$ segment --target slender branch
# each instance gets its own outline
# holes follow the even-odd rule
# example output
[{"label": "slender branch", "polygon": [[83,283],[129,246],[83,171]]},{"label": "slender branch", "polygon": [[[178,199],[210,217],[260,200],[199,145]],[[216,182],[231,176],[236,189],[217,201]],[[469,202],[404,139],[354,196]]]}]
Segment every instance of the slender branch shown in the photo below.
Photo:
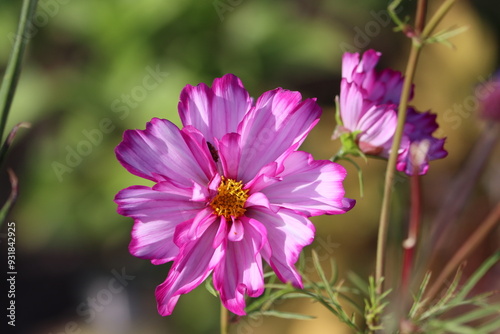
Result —
[{"label": "slender branch", "polygon": [[423,30],[421,37],[422,41],[429,37],[440,22],[444,16],[450,9],[452,5],[457,1],[455,0],[447,0],[441,5],[433,16],[429,21]]},{"label": "slender branch", "polygon": [[[405,80],[403,86],[398,112],[398,122],[392,145],[385,176],[384,193],[382,204],[377,243],[376,265],[375,276],[376,281],[380,281],[383,276],[385,261],[386,245],[392,189],[398,153],[403,133],[406,116],[406,112],[408,105],[408,101],[410,94],[415,71],[421,48],[418,44],[413,43],[411,48],[408,62],[405,74]],[[383,283],[376,287],[379,294],[383,291]]]},{"label": "slender branch", "polygon": [[[416,22],[420,25],[416,28],[423,32],[414,37],[405,73],[405,80],[403,86],[398,112],[398,122],[392,145],[385,176],[384,193],[380,217],[377,245],[375,276],[376,282],[383,277],[385,262],[386,245],[392,189],[397,158],[405,123],[407,108],[416,67],[422,47],[427,39],[451,7],[456,0],[447,0],[440,6],[429,22],[425,25],[426,7],[426,0],[419,0],[417,6],[417,17]],[[383,292],[383,284],[377,287],[377,293]]]},{"label": "slender branch", "polygon": [[439,291],[439,290],[445,281],[450,275],[466,258],[484,239],[500,222],[500,201],[488,216],[459,249],[452,258],[440,272],[440,274],[434,282],[426,294],[426,300],[431,301]]},{"label": "slender branch", "polygon": [[416,14],[415,27],[416,33],[418,34],[422,33],[425,23],[427,8],[427,1],[423,0],[425,1],[419,1],[417,5],[417,10]]},{"label": "slender branch", "polygon": [[35,12],[37,3],[37,0],[23,0],[19,24],[14,44],[0,88],[0,110],[1,114],[0,125],[0,141],[3,138],[8,116],[20,74],[23,55],[29,38],[25,38],[28,27]]}]

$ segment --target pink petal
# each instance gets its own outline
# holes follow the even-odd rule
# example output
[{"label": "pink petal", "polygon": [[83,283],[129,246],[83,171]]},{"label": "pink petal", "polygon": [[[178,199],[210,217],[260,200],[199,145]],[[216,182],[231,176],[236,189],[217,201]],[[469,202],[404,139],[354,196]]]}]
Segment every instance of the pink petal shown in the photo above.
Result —
[{"label": "pink petal", "polygon": [[[212,208],[207,208],[201,209],[198,213],[194,218],[191,224],[188,236],[190,240],[194,240],[199,238],[206,230],[206,229],[216,221],[217,217],[213,212]],[[183,244],[178,244],[180,247]]]},{"label": "pink petal", "polygon": [[115,197],[115,201],[118,205],[118,213],[130,217],[134,218],[135,222],[132,232],[132,239],[128,249],[134,256],[154,260],[158,263],[170,261],[178,254],[178,249],[173,242],[173,237],[176,226],[183,222],[194,218],[197,213],[204,205],[203,203],[198,203],[190,201],[190,194],[189,190],[178,188],[178,192],[174,192],[175,186],[170,185],[171,192],[165,192],[156,190],[143,186],[134,186],[120,191]]},{"label": "pink petal", "polygon": [[302,281],[300,275],[294,266],[303,247],[310,244],[313,240],[315,231],[313,224],[305,217],[289,209],[281,208],[276,212],[260,207],[253,207],[252,210],[248,210],[246,216],[255,219],[265,226],[267,233],[268,247],[263,247],[261,253],[264,259],[269,263],[280,279],[284,282],[289,282],[296,287],[302,287]]},{"label": "pink petal", "polygon": [[342,61],[342,78],[346,78],[348,82],[352,82],[353,80],[353,76],[352,76],[357,67],[359,63],[359,53],[352,53],[346,52],[343,54]]},{"label": "pink petal", "polygon": [[[349,83],[353,82],[356,83],[359,87],[363,87],[364,89],[371,90],[374,82],[374,77],[375,73],[374,69],[381,55],[381,53],[371,49],[365,52],[362,56],[359,62],[359,54],[344,54],[343,58],[342,71],[342,78],[345,78]],[[346,63],[344,66],[344,60]]]},{"label": "pink petal", "polygon": [[225,240],[226,242],[228,231],[228,225],[229,225],[225,217],[224,216],[220,216],[220,220],[219,227],[216,233],[213,243],[212,247],[215,248],[219,247]]},{"label": "pink petal", "polygon": [[245,230],[241,220],[232,218],[232,223],[227,236],[228,240],[232,242],[237,242],[242,240],[243,239]]},{"label": "pink petal", "polygon": [[372,106],[361,118],[358,123],[358,129],[362,131],[358,138],[361,141],[368,143],[376,147],[383,147],[389,140],[391,143],[395,132],[397,124],[397,106],[393,105],[380,105],[378,106]]},{"label": "pink petal", "polygon": [[239,315],[245,315],[245,302],[244,297],[246,293],[251,297],[256,297],[262,294],[264,290],[264,285],[262,263],[260,251],[266,241],[266,230],[260,223],[242,216],[242,222],[245,227],[245,235],[240,241],[228,241],[224,259],[215,267],[213,276],[215,289],[220,293],[221,299],[225,307],[232,312]]},{"label": "pink petal", "polygon": [[248,208],[254,206],[261,206],[270,209],[270,203],[268,199],[265,194],[258,192],[254,193],[252,193],[247,199],[245,203],[245,208]]},{"label": "pink petal", "polygon": [[368,72],[373,71],[381,56],[381,53],[376,51],[372,49],[368,49],[370,50],[365,51],[358,66],[357,71],[358,72]]},{"label": "pink petal", "polygon": [[279,88],[263,94],[256,102],[256,106],[249,111],[239,126],[238,131],[241,135],[241,162],[239,166],[239,179],[245,182],[252,180],[263,166],[275,161],[287,151],[295,150],[303,141],[309,132],[319,120],[321,110],[314,99],[307,99],[301,102],[301,93],[288,91]]},{"label": "pink petal", "polygon": [[262,168],[252,180],[246,183],[245,189],[250,189],[251,193],[257,192],[266,187],[280,180],[276,175],[278,174],[278,162],[273,162],[268,164]]},{"label": "pink petal", "polygon": [[227,178],[238,180],[238,171],[240,163],[241,158],[241,154],[240,135],[236,133],[229,133],[224,136],[219,143],[219,154],[221,161],[223,173]]},{"label": "pink petal", "polygon": [[325,214],[339,214],[344,213],[351,209],[354,205],[356,201],[344,198],[345,191],[342,182],[346,176],[346,170],[340,165],[327,160],[314,160],[312,156],[307,152],[297,151],[292,153],[283,160],[283,172],[278,175],[282,180],[261,190],[262,193],[266,195],[272,205],[276,205],[300,212],[307,216],[313,216]]},{"label": "pink petal", "polygon": [[340,113],[343,125],[344,128],[352,132],[359,130],[358,123],[359,119],[363,114],[366,108],[362,93],[359,87],[354,83],[348,83],[346,79],[342,79],[341,83],[340,100]]},{"label": "pink petal", "polygon": [[[169,272],[167,279],[156,288],[156,295],[159,313],[164,316],[172,313],[175,306],[180,295],[191,291],[205,280],[222,258],[224,252],[223,245],[215,249],[211,246],[218,228],[217,224],[212,224],[199,239],[187,242],[182,247]],[[183,228],[189,228],[188,225]]]},{"label": "pink petal", "polygon": [[182,90],[178,107],[180,117],[184,126],[191,125],[200,130],[208,141],[213,142],[213,138],[220,139],[227,133],[236,132],[238,125],[252,105],[252,100],[239,79],[232,74],[226,74],[221,78],[217,78],[213,81],[212,88],[202,83],[195,87],[188,85]]},{"label": "pink petal", "polygon": [[117,147],[115,151],[118,159],[123,166],[131,173],[157,182],[172,179],[178,183],[190,186],[194,181],[200,184],[206,184],[212,177],[215,165],[213,160],[207,158],[208,146],[202,149],[195,144],[200,139],[193,135],[192,131],[187,130],[182,132],[170,121],[154,118],[148,123],[145,130],[129,130],[125,131],[123,140]]}]

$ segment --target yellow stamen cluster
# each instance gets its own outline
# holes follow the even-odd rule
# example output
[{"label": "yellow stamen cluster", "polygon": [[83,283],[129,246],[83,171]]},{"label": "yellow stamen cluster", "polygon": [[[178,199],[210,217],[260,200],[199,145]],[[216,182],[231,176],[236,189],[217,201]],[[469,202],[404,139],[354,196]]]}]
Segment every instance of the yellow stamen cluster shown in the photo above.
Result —
[{"label": "yellow stamen cluster", "polygon": [[237,218],[243,215],[246,210],[244,207],[246,201],[248,197],[248,189],[242,189],[243,186],[241,181],[237,181],[223,177],[221,177],[221,182],[218,188],[218,193],[211,202],[210,205],[218,216],[223,216],[227,219],[231,219],[231,217]]}]

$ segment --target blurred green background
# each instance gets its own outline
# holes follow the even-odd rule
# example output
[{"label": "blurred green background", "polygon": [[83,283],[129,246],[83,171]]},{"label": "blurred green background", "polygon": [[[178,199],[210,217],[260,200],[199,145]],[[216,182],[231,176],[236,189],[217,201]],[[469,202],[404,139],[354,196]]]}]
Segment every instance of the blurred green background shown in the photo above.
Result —
[{"label": "blurred green background", "polygon": [[[327,159],[338,150],[338,143],[329,140],[334,128],[334,96],[339,93],[342,52],[374,48],[384,53],[379,68],[404,69],[409,43],[402,35],[393,31],[385,10],[386,0],[316,1],[296,0],[211,0],[207,1],[121,0],[40,0],[20,82],[7,129],[24,120],[33,124],[29,130],[21,129],[6,164],[19,176],[19,199],[8,220],[16,223],[18,273],[16,290],[17,316],[16,334],[83,333],[216,333],[218,329],[219,303],[202,288],[181,297],[173,316],[163,317],[157,315],[154,288],[166,278],[169,265],[156,266],[130,255],[127,250],[132,220],[117,215],[113,197],[121,189],[144,181],[127,173],[115,159],[114,150],[126,128],[143,128],[152,117],[168,118],[178,124],[177,106],[180,91],[186,84],[211,83],[214,78],[229,72],[239,76],[253,97],[278,86],[299,91],[306,97],[317,97],[324,111],[323,117],[302,148],[320,159]],[[446,190],[482,129],[470,101],[475,85],[489,76],[499,66],[498,49],[500,11],[496,2],[485,1],[459,1],[441,27],[468,26],[468,31],[452,39],[454,48],[434,44],[425,49],[418,69],[414,105],[420,110],[431,109],[438,114],[440,137],[447,137],[448,158],[431,164],[430,173],[424,177],[424,220],[429,221],[438,208]],[[313,245],[338,261],[342,275],[352,269],[365,276],[373,270],[375,242],[385,162],[359,160],[365,175],[365,197],[360,199],[355,169],[348,165],[347,196],[358,200],[357,206],[347,215],[314,218],[319,240]],[[282,304],[277,307],[318,316],[318,320],[304,322],[267,319],[243,322],[233,328],[234,333],[348,333],[346,328],[319,306],[307,302]],[[479,223],[499,197],[500,181],[498,175],[500,159],[498,148],[486,168],[460,226]],[[2,73],[10,52],[20,9],[20,1],[0,0],[0,69]],[[111,295],[102,292],[116,273],[128,274],[124,289]],[[404,180],[399,186],[395,217],[404,217],[407,200]],[[5,169],[0,173],[2,203],[10,191],[7,175]],[[455,242],[443,254],[452,253],[469,229],[457,227]],[[498,230],[485,245],[485,250],[498,248]],[[414,1],[403,1],[403,14],[412,15]],[[395,225],[392,235],[400,237],[402,228]],[[465,110],[458,119],[455,104]],[[98,302],[91,307],[92,297]]]}]

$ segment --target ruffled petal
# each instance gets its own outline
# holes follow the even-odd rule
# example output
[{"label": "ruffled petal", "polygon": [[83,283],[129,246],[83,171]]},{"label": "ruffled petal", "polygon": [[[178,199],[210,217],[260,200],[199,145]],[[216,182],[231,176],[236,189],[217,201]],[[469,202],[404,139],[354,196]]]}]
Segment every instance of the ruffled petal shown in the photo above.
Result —
[{"label": "ruffled petal", "polygon": [[[192,221],[188,235],[189,239],[192,240],[198,239],[206,230],[206,229],[216,221],[217,217],[213,212],[212,208],[205,208],[199,211]],[[178,245],[181,246],[182,244]]]},{"label": "ruffled petal", "polygon": [[261,190],[262,193],[266,195],[272,205],[276,205],[300,212],[307,216],[313,216],[325,214],[340,214],[348,211],[354,206],[355,201],[344,197],[345,192],[342,183],[347,174],[346,170],[340,165],[327,160],[314,160],[312,156],[307,152],[297,151],[290,154],[283,162],[283,172],[278,175],[282,180]]},{"label": "ruffled petal", "polygon": [[257,192],[266,187],[276,182],[280,181],[279,177],[275,176],[278,174],[278,162],[272,162],[261,169],[253,179],[245,184],[245,189],[250,189],[251,193]]},{"label": "ruffled petal", "polygon": [[190,189],[179,188],[174,185],[170,184],[170,187],[163,183],[163,190],[168,188],[168,192],[155,190],[145,186],[133,186],[120,191],[115,197],[115,201],[118,205],[118,213],[130,217],[134,218],[135,222],[132,231],[132,238],[129,248],[132,255],[139,257],[154,260],[155,264],[171,261],[178,253],[178,249],[173,242],[173,237],[175,229],[180,223],[193,219],[205,204],[190,201],[191,193]]},{"label": "ruffled petal", "polygon": [[263,246],[267,241],[266,230],[262,224],[246,217],[241,217],[241,222],[245,227],[245,233],[243,238],[238,241],[228,241],[224,259],[215,267],[213,277],[215,289],[220,293],[221,299],[225,307],[232,312],[239,315],[245,315],[245,293],[254,298],[261,295],[264,290],[264,285],[262,263],[260,252]]},{"label": "ruffled petal", "polygon": [[[180,295],[190,292],[205,280],[222,258],[224,252],[222,244],[215,249],[212,246],[214,238],[218,228],[217,224],[212,224],[199,239],[191,241],[187,241],[182,247],[170,270],[166,280],[156,288],[156,294],[158,311],[163,317],[172,313]],[[185,231],[178,231],[177,234],[186,234],[185,230],[190,228],[186,223],[182,228]]]},{"label": "ruffled petal", "polygon": [[194,87],[189,84],[182,90],[178,107],[179,115],[184,126],[191,125],[200,130],[208,141],[213,143],[214,138],[219,140],[227,133],[236,132],[237,127],[252,105],[252,100],[239,78],[231,74],[227,74],[222,77],[214,80],[211,88],[202,83]]},{"label": "ruffled petal", "polygon": [[208,147],[202,148],[199,144],[199,136],[193,135],[197,130],[189,129],[181,131],[171,121],[154,118],[147,125],[145,130],[126,130],[122,141],[115,150],[118,160],[128,171],[135,175],[158,182],[166,180],[174,180],[178,183],[189,187],[194,181],[200,184],[206,184],[212,177],[215,169],[215,165],[209,154]]},{"label": "ruffled petal", "polygon": [[245,203],[245,208],[248,208],[254,206],[262,206],[267,208],[270,209],[270,203],[266,195],[260,192],[255,192],[250,195],[247,199]]},{"label": "ruffled petal", "polygon": [[407,141],[404,151],[398,154],[397,169],[404,172],[409,175],[422,175],[426,173],[429,165],[429,161],[446,157],[448,153],[444,148],[445,139],[439,139],[432,136],[432,134],[438,127],[436,120],[436,115],[429,112],[418,112],[413,108],[409,107],[407,111],[407,115],[404,133],[404,137]]},{"label": "ruffled petal", "polygon": [[301,93],[284,90],[279,88],[263,94],[257,101],[255,107],[250,110],[238,127],[238,131],[241,135],[241,161],[239,168],[238,178],[246,183],[254,178],[258,171],[264,166],[275,161],[286,152],[296,150],[309,132],[319,120],[321,110],[314,99],[307,99],[301,102]]},{"label": "ruffled petal", "polygon": [[302,280],[297,270],[294,265],[298,259],[300,253],[302,249],[313,241],[315,230],[314,226],[306,217],[286,208],[282,208],[275,212],[262,207],[252,207],[252,209],[247,211],[246,216],[255,219],[265,226],[267,233],[267,237],[268,243],[267,247],[263,247],[261,253],[265,261],[269,263],[280,279],[284,282],[289,282],[296,287],[302,288]]}]

